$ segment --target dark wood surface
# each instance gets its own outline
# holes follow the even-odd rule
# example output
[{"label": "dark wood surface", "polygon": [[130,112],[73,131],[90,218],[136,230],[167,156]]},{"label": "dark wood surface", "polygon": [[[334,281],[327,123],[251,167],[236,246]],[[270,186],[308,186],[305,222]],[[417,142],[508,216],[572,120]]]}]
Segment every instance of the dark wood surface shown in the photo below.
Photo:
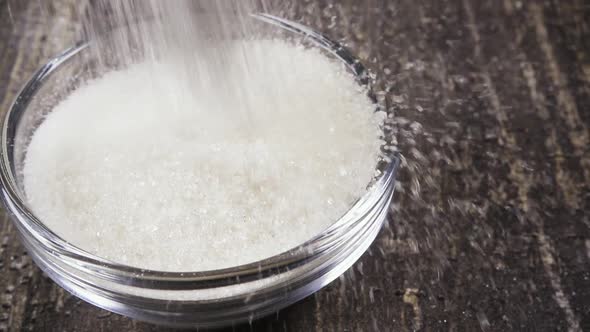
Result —
[{"label": "dark wood surface", "polygon": [[[378,76],[378,85],[387,104],[398,115],[394,124],[399,145],[406,158],[390,219],[369,251],[343,276],[318,293],[276,314],[248,325],[233,328],[237,331],[447,331],[590,331],[590,3],[584,0],[555,1],[478,1],[351,0],[345,1],[289,1],[281,11],[271,7],[270,11],[312,26],[346,43]],[[0,222],[0,330],[63,331],[151,331],[159,328],[98,309],[68,294],[46,277],[32,262],[21,245],[8,218],[3,213]],[[5,112],[21,86],[38,66],[75,40],[80,28],[77,14],[86,1],[68,0],[44,1],[0,0],[0,109]]]}]

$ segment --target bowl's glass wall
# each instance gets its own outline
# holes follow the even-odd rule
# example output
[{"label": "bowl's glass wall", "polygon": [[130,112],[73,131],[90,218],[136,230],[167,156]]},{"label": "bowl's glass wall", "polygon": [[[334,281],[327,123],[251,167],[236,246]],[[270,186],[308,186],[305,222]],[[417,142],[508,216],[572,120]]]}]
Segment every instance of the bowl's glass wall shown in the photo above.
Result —
[{"label": "bowl's glass wall", "polygon": [[[2,181],[3,186],[2,197],[12,214],[23,241],[33,258],[53,280],[77,296],[105,309],[143,320],[167,325],[209,327],[226,325],[269,314],[314,292],[339,276],[357,260],[375,238],[385,218],[393,192],[396,161],[381,166],[383,174],[369,191],[351,210],[324,233],[297,249],[257,263],[225,270],[202,273],[168,273],[131,268],[110,263],[69,245],[44,227],[27,208],[22,182],[23,160],[32,135],[48,113],[76,87],[108,70],[120,66],[116,58],[111,59],[107,67],[96,59],[93,49],[98,43],[74,48],[57,57],[39,71],[24,89],[6,117],[3,136]],[[344,49],[327,38],[299,25],[271,17],[262,17],[266,29],[260,29],[266,35],[283,36],[289,30],[288,38],[297,38],[304,43],[320,45],[327,55],[339,58],[357,78],[360,84],[368,84],[368,78],[362,65]]]},{"label": "bowl's glass wall", "polygon": [[27,147],[35,130],[42,122],[45,116],[51,112],[54,107],[76,88],[83,81],[88,77],[90,72],[87,65],[83,63],[81,56],[71,58],[60,66],[59,70],[46,77],[43,82],[37,86],[37,91],[28,100],[27,110],[23,113],[16,129],[16,133],[14,139],[14,160],[13,169],[17,177],[17,183],[20,194],[24,194],[22,174],[23,166]]}]

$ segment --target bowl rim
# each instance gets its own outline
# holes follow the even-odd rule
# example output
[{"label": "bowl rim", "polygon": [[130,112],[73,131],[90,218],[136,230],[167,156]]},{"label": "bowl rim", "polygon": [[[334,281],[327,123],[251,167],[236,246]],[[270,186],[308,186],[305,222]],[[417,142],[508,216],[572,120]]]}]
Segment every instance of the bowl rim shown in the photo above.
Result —
[{"label": "bowl rim", "polygon": [[[146,269],[114,262],[86,251],[70,243],[55,233],[35,216],[20,193],[15,178],[13,152],[14,140],[19,122],[30,102],[46,79],[63,64],[89,46],[88,42],[80,42],[53,58],[38,70],[34,74],[18,94],[10,108],[4,115],[0,140],[0,170],[1,196],[9,212],[23,217],[12,219],[27,232],[40,242],[44,249],[54,255],[58,255],[71,266],[91,272],[95,276],[135,286],[154,289],[200,289],[227,286],[257,280],[282,273],[300,266],[335,247],[334,240],[351,228],[358,216],[359,209],[371,207],[371,202],[385,194],[388,188],[394,185],[396,172],[400,162],[400,155],[395,151],[386,156],[386,165],[381,173],[370,186],[365,194],[355,202],[347,212],[324,231],[296,247],[273,256],[251,263],[220,269],[200,271],[167,271]],[[366,87],[370,92],[370,78],[366,69],[345,47],[322,34],[300,24],[268,14],[251,14],[254,18],[292,32],[303,37],[341,60],[352,72],[360,85]],[[373,100],[379,111],[381,106]]]}]

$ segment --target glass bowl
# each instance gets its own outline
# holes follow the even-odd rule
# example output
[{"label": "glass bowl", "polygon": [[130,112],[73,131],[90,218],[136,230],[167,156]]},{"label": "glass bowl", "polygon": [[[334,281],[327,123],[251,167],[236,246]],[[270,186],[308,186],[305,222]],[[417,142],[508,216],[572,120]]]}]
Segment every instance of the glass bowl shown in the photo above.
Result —
[{"label": "glass bowl", "polygon": [[[370,185],[367,193],[343,216],[322,233],[298,247],[273,257],[258,262],[230,268],[203,272],[168,272],[148,270],[118,264],[98,257],[72,245],[47,228],[32,212],[27,205],[22,182],[23,160],[33,132],[57,103],[81,83],[94,77],[87,44],[80,44],[54,58],[36,72],[20,93],[4,118],[1,137],[0,164],[1,197],[31,257],[55,282],[78,297],[104,309],[140,320],[164,325],[182,327],[221,327],[252,320],[275,312],[315,292],[342,274],[363,254],[375,238],[385,219],[393,193],[395,177],[399,159],[396,154],[378,166],[379,174]],[[325,36],[298,24],[268,15],[255,15],[261,22],[321,48],[343,62],[356,77],[359,84],[369,87],[370,82],[365,68],[347,50]]]}]

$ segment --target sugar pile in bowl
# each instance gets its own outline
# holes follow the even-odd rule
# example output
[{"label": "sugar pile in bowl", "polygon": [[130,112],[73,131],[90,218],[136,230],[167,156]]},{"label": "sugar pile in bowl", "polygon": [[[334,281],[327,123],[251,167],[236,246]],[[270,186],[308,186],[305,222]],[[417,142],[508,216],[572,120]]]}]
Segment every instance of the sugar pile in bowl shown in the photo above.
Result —
[{"label": "sugar pile in bowl", "polygon": [[225,63],[224,77],[210,80],[208,84],[198,84],[188,76],[179,61],[148,61],[110,72],[79,87],[53,109],[33,135],[25,158],[24,184],[28,202],[37,217],[65,240],[96,255],[116,262],[147,269],[170,271],[201,271],[229,267],[257,261],[291,249],[314,237],[340,218],[366,190],[378,161],[383,117],[343,65],[316,50],[278,40],[242,41]]}]

